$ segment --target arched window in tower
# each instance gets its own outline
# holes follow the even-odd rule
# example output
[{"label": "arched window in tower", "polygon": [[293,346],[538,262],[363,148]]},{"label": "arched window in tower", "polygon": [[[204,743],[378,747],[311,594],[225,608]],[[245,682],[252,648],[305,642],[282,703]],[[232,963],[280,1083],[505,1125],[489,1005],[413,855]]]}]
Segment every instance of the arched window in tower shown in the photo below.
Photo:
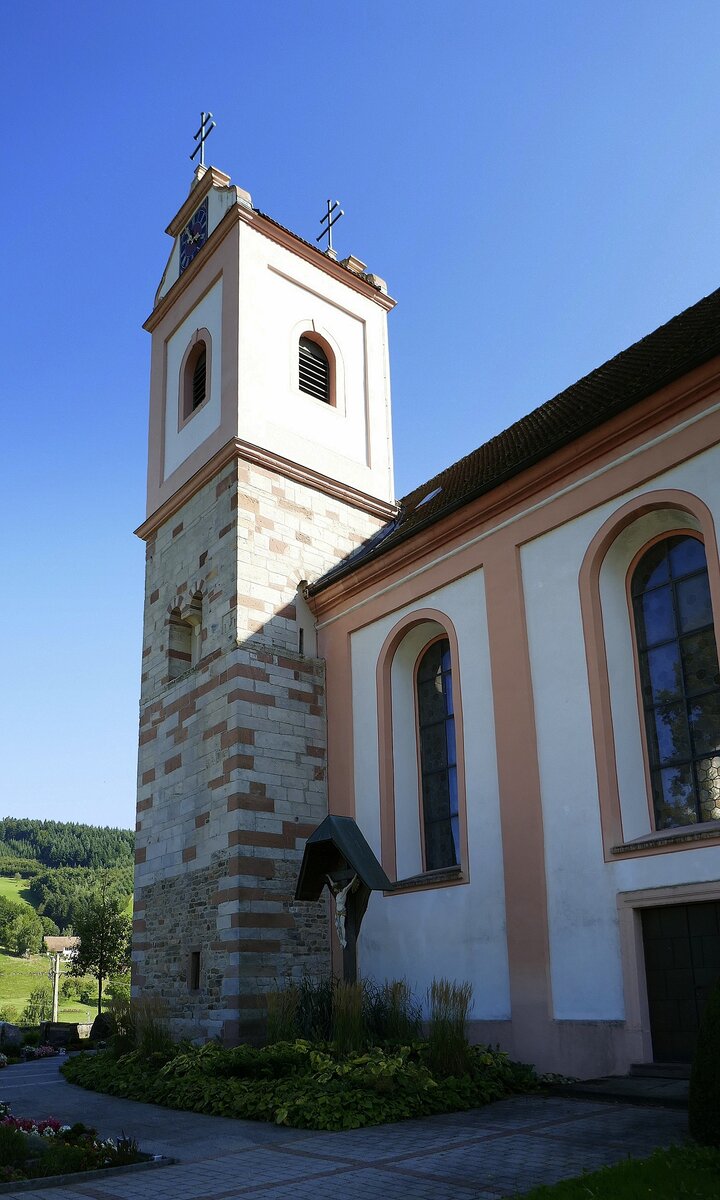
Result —
[{"label": "arched window in tower", "polygon": [[460,861],[459,814],[455,728],[450,647],[447,637],[431,643],[419,659],[416,672],[416,688],[423,827],[424,865],[426,871],[456,866]]},{"label": "arched window in tower", "polygon": [[209,395],[210,381],[210,352],[209,337],[205,337],[205,331],[198,331],[192,343],[186,352],[181,372],[180,387],[180,427],[205,403]]},{"label": "arched window in tower", "polygon": [[332,361],[324,348],[317,340],[303,335],[299,340],[299,390],[328,404],[333,404],[332,385]]},{"label": "arched window in tower", "polygon": [[720,675],[704,543],[697,537],[681,533],[654,542],[641,557],[632,573],[631,584],[641,693],[656,829],[661,829],[720,819]]}]

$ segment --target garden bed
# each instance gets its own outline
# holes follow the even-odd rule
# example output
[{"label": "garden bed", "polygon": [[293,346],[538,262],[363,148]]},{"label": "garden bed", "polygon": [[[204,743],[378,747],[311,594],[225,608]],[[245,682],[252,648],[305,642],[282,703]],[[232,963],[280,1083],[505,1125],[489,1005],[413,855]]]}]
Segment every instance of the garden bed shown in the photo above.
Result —
[{"label": "garden bed", "polygon": [[70,1082],[101,1092],[135,1100],[219,1116],[270,1121],[295,1127],[322,1130],[341,1130],[478,1107],[514,1094],[536,1090],[539,1082],[532,1068],[511,1061],[504,1053],[484,1047],[468,1047],[463,1073],[443,1076],[431,1070],[428,1043],[385,1049],[375,1047],[362,1053],[339,1054],[332,1046],[299,1039],[259,1048],[244,1045],[227,1050],[212,1042],[202,1047],[176,1046],[149,1055],[139,1050],[116,1058],[110,1051],[74,1057],[63,1064],[61,1071]]},{"label": "garden bed", "polygon": [[95,1130],[80,1123],[64,1125],[54,1118],[39,1120],[12,1116],[7,1105],[0,1105],[0,1192],[15,1191],[24,1184],[34,1188],[41,1180],[64,1181],[68,1176],[80,1174],[83,1179],[118,1169],[148,1164],[156,1160],[140,1151],[133,1138],[101,1139]]}]

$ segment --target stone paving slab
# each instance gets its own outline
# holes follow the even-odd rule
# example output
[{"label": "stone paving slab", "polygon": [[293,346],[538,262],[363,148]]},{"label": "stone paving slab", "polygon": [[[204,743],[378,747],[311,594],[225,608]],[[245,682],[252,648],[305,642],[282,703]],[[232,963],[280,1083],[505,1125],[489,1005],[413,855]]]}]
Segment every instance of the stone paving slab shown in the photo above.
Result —
[{"label": "stone paving slab", "polygon": [[3,1070],[0,1087],[18,1115],[55,1115],[69,1121],[81,1119],[97,1125],[103,1135],[134,1134],[148,1153],[169,1153],[182,1160],[176,1165],[140,1175],[120,1175],[57,1188],[8,1193],[17,1200],[496,1200],[520,1195],[535,1185],[553,1183],[629,1157],[644,1157],[657,1146],[681,1142],[686,1136],[687,1117],[683,1112],[559,1096],[516,1097],[476,1110],[339,1133],[292,1130],[267,1124],[181,1112],[95,1094],[69,1085],[59,1075],[55,1059]]}]

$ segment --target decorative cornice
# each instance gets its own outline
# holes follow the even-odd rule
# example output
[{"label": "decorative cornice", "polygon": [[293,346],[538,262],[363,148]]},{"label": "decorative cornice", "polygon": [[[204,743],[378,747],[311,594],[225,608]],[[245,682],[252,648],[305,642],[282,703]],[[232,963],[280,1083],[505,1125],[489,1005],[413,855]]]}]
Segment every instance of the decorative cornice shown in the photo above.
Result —
[{"label": "decorative cornice", "polygon": [[230,184],[230,177],[214,167],[209,167],[201,181],[193,186],[187,198],[164,232],[175,238],[187,223],[194,211],[213,187],[222,188],[228,188]]},{"label": "decorative cornice", "polygon": [[136,535],[146,541],[191,498],[231,461],[241,460],[281,475],[295,482],[313,489],[385,521],[393,519],[397,513],[397,506],[379,499],[309,468],[240,439],[234,437],[135,530]]},{"label": "decorative cornice", "polygon": [[[144,323],[143,329],[152,332],[206,263],[209,255],[215,251],[223,239],[235,225],[242,222],[344,285],[377,304],[386,311],[390,311],[396,306],[396,301],[341,264],[330,259],[299,237],[246,205],[238,202],[229,209],[190,264],[158,302]],[[214,168],[211,168],[174,219],[167,231],[182,229],[210,187],[202,191]]]}]

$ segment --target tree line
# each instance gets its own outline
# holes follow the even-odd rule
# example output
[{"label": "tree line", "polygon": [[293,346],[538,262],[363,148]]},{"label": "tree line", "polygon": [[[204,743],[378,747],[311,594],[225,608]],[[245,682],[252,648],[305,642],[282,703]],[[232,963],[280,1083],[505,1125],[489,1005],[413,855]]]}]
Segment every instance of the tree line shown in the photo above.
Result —
[{"label": "tree line", "polygon": [[135,835],[129,830],[107,827],[98,827],[79,823],[6,817],[0,820],[0,859],[13,858],[38,863],[48,868],[83,868],[104,869],[125,862],[132,863]]}]

